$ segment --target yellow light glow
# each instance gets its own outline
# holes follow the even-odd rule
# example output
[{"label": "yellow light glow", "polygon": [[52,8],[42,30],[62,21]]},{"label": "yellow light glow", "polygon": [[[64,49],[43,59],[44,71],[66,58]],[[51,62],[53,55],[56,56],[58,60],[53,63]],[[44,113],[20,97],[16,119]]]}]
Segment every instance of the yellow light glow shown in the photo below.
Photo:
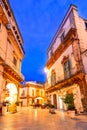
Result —
[{"label": "yellow light glow", "polygon": [[6,88],[8,89],[9,93],[9,97],[5,98],[8,100],[9,100],[10,103],[13,103],[17,101],[17,92],[18,94],[17,89],[15,85],[16,84],[10,83],[8,84],[7,84]]},{"label": "yellow light glow", "polygon": [[10,83],[9,84],[8,83],[6,87],[8,90],[10,95],[15,94],[17,94],[17,89],[15,85],[16,84]]}]

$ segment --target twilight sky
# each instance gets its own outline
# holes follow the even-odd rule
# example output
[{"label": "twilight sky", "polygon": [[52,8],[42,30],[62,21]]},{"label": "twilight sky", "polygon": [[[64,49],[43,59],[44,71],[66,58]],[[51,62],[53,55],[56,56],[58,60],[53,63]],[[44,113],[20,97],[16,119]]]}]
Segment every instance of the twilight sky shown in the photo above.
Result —
[{"label": "twilight sky", "polygon": [[23,73],[25,77],[25,81],[29,81],[45,82],[46,77],[45,74],[44,70],[46,62],[47,62],[47,51],[48,47],[51,42],[53,37],[57,30],[60,24],[68,9],[70,4],[74,4],[77,6],[78,6],[79,15],[86,19],[87,19],[87,2],[86,0],[82,1],[84,0],[9,0],[13,11],[17,22],[21,33],[24,41],[24,44],[25,56],[22,63],[22,73]]}]

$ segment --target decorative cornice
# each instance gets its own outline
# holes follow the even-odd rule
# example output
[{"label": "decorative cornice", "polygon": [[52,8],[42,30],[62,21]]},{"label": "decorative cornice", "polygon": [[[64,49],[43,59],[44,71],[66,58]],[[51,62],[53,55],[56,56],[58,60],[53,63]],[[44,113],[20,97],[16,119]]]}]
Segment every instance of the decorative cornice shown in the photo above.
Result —
[{"label": "decorative cornice", "polygon": [[46,93],[49,92],[53,92],[57,90],[59,90],[63,88],[65,88],[74,84],[74,83],[79,84],[80,84],[80,83],[85,75],[85,74],[81,72],[77,72],[76,74],[72,76],[68,79],[64,79],[64,80],[55,84],[55,86],[49,87],[50,88],[46,89]]},{"label": "decorative cornice", "polygon": [[12,68],[8,65],[4,63],[5,64],[1,64],[4,66],[4,75],[9,75],[9,77],[11,77],[18,82],[23,82],[24,81],[24,77],[23,76],[20,72],[18,73]]},{"label": "decorative cornice", "polygon": [[68,47],[71,43],[72,45],[72,42],[74,39],[76,35],[76,29],[75,28],[71,28],[67,34],[64,39],[56,50],[53,54],[51,58],[49,59],[46,65],[47,68],[49,69],[61,55]]},{"label": "decorative cornice", "polygon": [[63,64],[68,61],[69,57],[69,54],[68,56],[64,56],[61,62],[61,64]]}]

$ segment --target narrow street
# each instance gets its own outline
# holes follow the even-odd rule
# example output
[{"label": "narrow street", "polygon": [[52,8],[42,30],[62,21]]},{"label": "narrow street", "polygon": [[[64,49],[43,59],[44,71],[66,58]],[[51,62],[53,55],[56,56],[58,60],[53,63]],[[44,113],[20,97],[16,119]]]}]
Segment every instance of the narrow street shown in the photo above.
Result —
[{"label": "narrow street", "polygon": [[64,112],[56,111],[56,114],[50,114],[48,110],[49,109],[39,109],[41,108],[36,109],[26,108],[21,108],[23,109],[19,112],[14,114],[8,114],[5,116],[0,116],[0,130],[87,130],[87,115],[81,115],[74,117],[76,118],[70,119],[69,116],[68,118]]}]

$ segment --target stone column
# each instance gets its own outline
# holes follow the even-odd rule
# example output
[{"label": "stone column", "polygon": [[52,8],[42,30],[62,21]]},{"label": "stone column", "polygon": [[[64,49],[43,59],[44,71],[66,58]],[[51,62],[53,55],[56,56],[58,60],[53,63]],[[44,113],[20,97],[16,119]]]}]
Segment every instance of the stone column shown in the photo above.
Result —
[{"label": "stone column", "polygon": [[85,79],[85,75],[80,82],[79,84],[81,93],[81,98],[83,106],[84,111],[87,111],[87,84]]},{"label": "stone column", "polygon": [[3,101],[4,95],[4,91],[3,91],[5,87],[5,80],[3,76],[3,67],[4,66],[0,65],[0,103],[4,102]]},{"label": "stone column", "polygon": [[73,47],[74,56],[76,63],[78,73],[79,71],[84,72],[84,69],[83,65],[82,60],[80,49],[79,39],[74,39],[73,44],[72,43]]},{"label": "stone column", "polygon": [[57,108],[59,111],[59,96],[57,92]]}]

